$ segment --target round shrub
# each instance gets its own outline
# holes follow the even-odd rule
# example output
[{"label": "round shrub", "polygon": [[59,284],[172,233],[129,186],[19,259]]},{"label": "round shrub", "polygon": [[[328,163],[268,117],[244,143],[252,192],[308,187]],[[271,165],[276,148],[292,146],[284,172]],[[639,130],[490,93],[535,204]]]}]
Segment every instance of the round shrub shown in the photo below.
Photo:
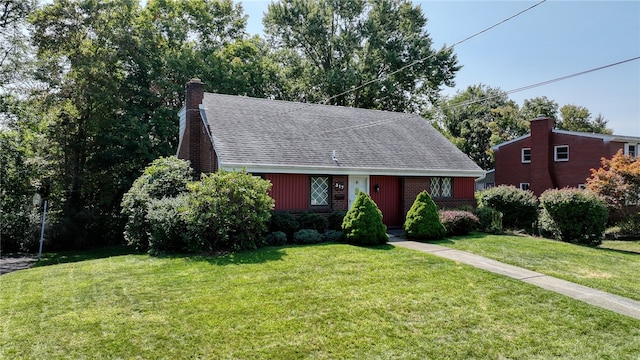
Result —
[{"label": "round shrub", "polygon": [[150,225],[149,244],[149,251],[153,253],[168,252],[177,252],[186,250],[189,233],[185,215],[188,207],[188,198],[187,194],[181,194],[175,197],[167,197],[160,199],[155,199],[151,201],[148,208],[147,219]]},{"label": "round shrub", "polygon": [[187,183],[193,179],[193,172],[188,161],[181,160],[174,156],[155,159],[134,182],[128,192],[124,194],[121,204],[121,212],[127,219],[124,234],[125,238],[130,245],[134,245],[138,250],[148,250],[149,246],[151,229],[147,217],[149,206],[153,200],[176,196],[187,191]]},{"label": "round shrub", "polygon": [[445,236],[446,230],[440,220],[438,209],[436,205],[431,198],[427,191],[422,191],[416,198],[406,216],[404,227],[407,238],[412,239],[439,239]]},{"label": "round shrub", "polygon": [[538,217],[538,202],[535,195],[530,190],[524,190],[511,186],[500,185],[477,193],[478,207],[490,207],[500,211],[503,215],[502,221],[503,227],[508,229],[523,230],[532,233],[535,226],[534,225]]},{"label": "round shrub", "polygon": [[476,214],[479,220],[479,230],[486,233],[493,234],[497,234],[502,233],[503,229],[502,221],[503,215],[500,211],[490,207],[478,207],[476,210]]},{"label": "round shrub", "polygon": [[309,213],[304,213],[297,219],[301,229],[311,229],[315,230],[320,233],[324,232],[328,225],[327,219],[321,215],[316,213],[312,213],[308,212]]},{"label": "round shrub", "polygon": [[439,213],[441,223],[443,224],[446,230],[446,236],[454,236],[465,235],[477,229],[479,224],[479,219],[475,215],[468,211],[454,210],[446,210]]},{"label": "round shrub", "polygon": [[298,244],[315,244],[323,242],[323,235],[317,231],[313,229],[303,229],[298,231],[294,235],[294,242]]},{"label": "round shrub", "polygon": [[293,241],[293,234],[301,228],[298,222],[291,214],[287,212],[277,211],[272,211],[271,218],[269,224],[269,232],[275,232],[280,231],[286,234],[288,240]]},{"label": "round shrub", "polygon": [[329,230],[332,230],[341,231],[342,225],[342,223],[346,214],[346,211],[338,210],[336,210],[331,213],[328,217],[328,226]]},{"label": "round shrub", "polygon": [[278,246],[285,245],[287,242],[287,237],[285,233],[281,231],[277,231],[269,233],[265,237],[265,243],[270,246]]},{"label": "round shrub", "polygon": [[324,237],[324,241],[327,242],[339,242],[343,239],[343,235],[342,231],[334,230],[329,230],[323,235]]},{"label": "round shrub", "polygon": [[358,245],[377,245],[384,244],[388,241],[388,236],[386,232],[386,227],[382,220],[382,214],[375,203],[368,194],[359,191],[352,206],[343,219],[342,228],[344,236],[344,241],[351,244]]},{"label": "round shrub", "polygon": [[202,176],[201,180],[188,184],[189,192],[188,224],[190,235],[190,249],[196,251],[238,250],[256,248],[263,235],[266,231],[274,201],[268,194],[271,185],[269,181],[258,178],[243,172],[233,172],[221,170],[217,172]]},{"label": "round shrub", "polygon": [[540,197],[541,214],[540,219],[540,225],[543,231],[551,234],[558,239],[569,242],[575,242],[592,246],[600,245],[605,230],[608,213],[607,206],[603,199],[593,192],[583,190],[566,188],[559,190],[547,190]]}]

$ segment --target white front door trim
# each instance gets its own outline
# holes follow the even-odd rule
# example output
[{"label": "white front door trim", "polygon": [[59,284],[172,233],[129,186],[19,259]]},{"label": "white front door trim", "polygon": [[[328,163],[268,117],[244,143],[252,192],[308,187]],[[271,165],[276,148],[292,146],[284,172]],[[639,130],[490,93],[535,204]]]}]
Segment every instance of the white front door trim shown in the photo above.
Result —
[{"label": "white front door trim", "polygon": [[357,193],[361,191],[369,195],[369,175],[349,175],[348,179],[349,201],[349,209],[355,200]]}]

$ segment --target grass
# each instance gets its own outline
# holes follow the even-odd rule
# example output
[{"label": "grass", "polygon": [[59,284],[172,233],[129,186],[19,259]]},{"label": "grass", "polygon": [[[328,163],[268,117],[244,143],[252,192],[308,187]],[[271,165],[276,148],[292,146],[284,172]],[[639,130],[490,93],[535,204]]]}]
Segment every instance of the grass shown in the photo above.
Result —
[{"label": "grass", "polygon": [[610,312],[524,283],[430,255],[388,245],[374,248],[365,248],[336,244],[314,246],[269,248],[215,258],[197,257],[152,257],[144,255],[84,255],[87,260],[33,268],[0,276],[0,358],[95,359],[129,358],[170,359],[181,358],[254,359],[344,358],[371,359],[547,358],[558,357],[571,359],[636,358],[640,351],[640,321]]},{"label": "grass", "polygon": [[640,281],[638,281],[638,272],[640,268],[640,242],[606,241],[598,248],[593,248],[546,239],[526,236],[502,236],[482,234],[478,233],[470,236],[452,238],[436,242],[441,245],[470,252],[493,259],[587,286],[634,299],[640,301]]}]

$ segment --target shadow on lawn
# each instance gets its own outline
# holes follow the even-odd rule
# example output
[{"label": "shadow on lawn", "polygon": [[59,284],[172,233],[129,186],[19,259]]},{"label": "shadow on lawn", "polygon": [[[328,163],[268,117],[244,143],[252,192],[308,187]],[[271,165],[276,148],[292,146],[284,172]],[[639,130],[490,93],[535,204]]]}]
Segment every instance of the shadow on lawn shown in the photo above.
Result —
[{"label": "shadow on lawn", "polygon": [[34,267],[39,267],[59,264],[79,262],[83,261],[99,259],[132,254],[140,254],[133,249],[133,248],[125,246],[111,246],[99,248],[79,251],[64,251],[60,252],[44,253],[41,259],[34,264]]}]

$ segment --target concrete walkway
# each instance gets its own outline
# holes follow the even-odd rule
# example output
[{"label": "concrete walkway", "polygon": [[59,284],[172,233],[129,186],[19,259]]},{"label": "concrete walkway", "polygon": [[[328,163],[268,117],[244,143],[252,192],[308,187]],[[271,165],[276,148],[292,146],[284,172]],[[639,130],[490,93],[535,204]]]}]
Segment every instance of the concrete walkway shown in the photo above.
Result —
[{"label": "concrete walkway", "polygon": [[516,279],[558,293],[562,294],[589,304],[601,307],[633,318],[640,319],[640,301],[634,300],[587,287],[536,272],[503,263],[470,253],[433,244],[423,243],[405,240],[390,234],[389,244],[424,252],[476,267],[481,269]]}]

